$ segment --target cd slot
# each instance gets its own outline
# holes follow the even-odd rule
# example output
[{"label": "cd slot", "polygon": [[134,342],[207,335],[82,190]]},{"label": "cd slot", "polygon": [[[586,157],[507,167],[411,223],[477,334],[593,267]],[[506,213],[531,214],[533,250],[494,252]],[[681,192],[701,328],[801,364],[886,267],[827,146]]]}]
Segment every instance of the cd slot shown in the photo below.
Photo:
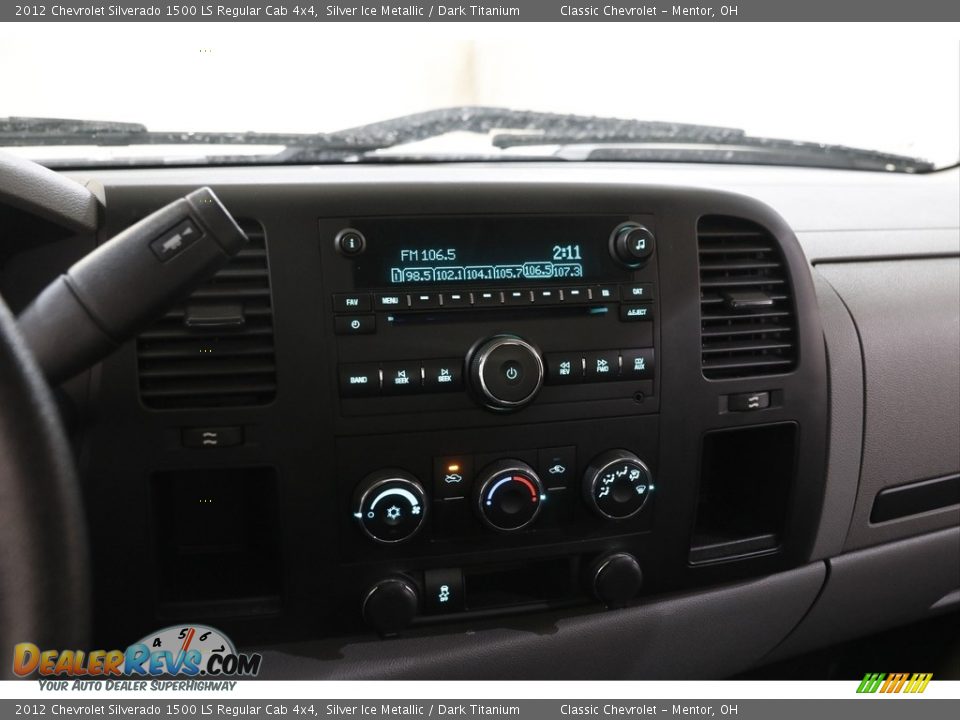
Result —
[{"label": "cd slot", "polygon": [[[427,311],[398,311],[387,315],[387,322],[393,325],[417,325],[447,322],[460,322],[469,321],[480,322],[500,319],[503,315],[502,310],[508,306],[481,308],[434,309]],[[593,306],[534,306],[524,307],[510,306],[511,317],[538,318],[583,317],[603,317],[611,311],[607,305],[595,305]]]}]

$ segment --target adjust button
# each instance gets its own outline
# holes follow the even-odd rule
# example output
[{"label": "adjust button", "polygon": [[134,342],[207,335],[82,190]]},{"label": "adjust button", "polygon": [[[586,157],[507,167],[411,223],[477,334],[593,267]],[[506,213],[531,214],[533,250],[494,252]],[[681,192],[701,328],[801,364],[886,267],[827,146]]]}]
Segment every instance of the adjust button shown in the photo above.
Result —
[{"label": "adjust button", "polygon": [[384,293],[375,295],[374,306],[376,311],[391,311],[400,309],[404,309],[408,307],[408,298],[406,294],[390,293]]},{"label": "adjust button", "polygon": [[364,397],[375,396],[380,393],[380,374],[378,365],[369,363],[361,364],[347,364],[339,366],[339,385],[340,395],[344,397]]},{"label": "adjust button", "polygon": [[638,284],[621,285],[621,299],[626,302],[635,302],[651,300],[653,295],[653,283],[636,283]]},{"label": "adjust button", "polygon": [[227,427],[215,427],[183,428],[182,433],[182,443],[184,447],[193,448],[212,448],[237,446],[243,444],[243,432],[241,427],[231,426]]},{"label": "adjust button", "polygon": [[583,361],[580,353],[575,352],[567,353],[551,353],[546,355],[547,381],[552,384],[578,383],[583,381]]},{"label": "adjust button", "polygon": [[619,352],[615,351],[605,351],[585,353],[584,360],[585,378],[587,382],[591,382],[613,380],[617,379],[619,372]]},{"label": "adjust button", "polygon": [[440,614],[464,610],[465,604],[463,574],[461,569],[453,569],[445,569],[425,570],[424,575],[424,587],[425,591],[424,604],[427,614]]},{"label": "adjust button", "polygon": [[576,446],[562,446],[564,447],[543,448],[538,451],[538,473],[543,482],[548,489],[565,488],[571,487],[576,476]]},{"label": "adjust button", "polygon": [[625,349],[621,351],[622,379],[629,380],[642,380],[654,378],[655,357],[653,348],[645,348],[641,349]]},{"label": "adjust button", "polygon": [[745,412],[765,409],[770,406],[770,395],[769,391],[759,391],[761,392],[733,394],[728,397],[728,410],[735,412]]},{"label": "adjust button", "polygon": [[622,304],[620,307],[620,321],[648,321],[653,320],[653,303],[640,303],[638,304]]},{"label": "adjust button", "polygon": [[341,335],[349,335],[370,334],[375,332],[376,326],[375,315],[358,315],[356,316],[338,316],[334,318],[335,324],[335,333]]},{"label": "adjust button", "polygon": [[371,304],[371,299],[369,294],[363,293],[338,293],[333,295],[333,306],[335,312],[366,312],[370,310]]},{"label": "adjust button", "polygon": [[462,367],[463,359],[450,359],[448,360],[431,360],[423,362],[423,382],[424,388],[427,392],[450,391],[462,389],[463,385]]},{"label": "adjust button", "polygon": [[417,392],[422,388],[421,375],[421,368],[419,362],[396,362],[383,364],[382,386],[384,394],[404,394],[412,392]]}]

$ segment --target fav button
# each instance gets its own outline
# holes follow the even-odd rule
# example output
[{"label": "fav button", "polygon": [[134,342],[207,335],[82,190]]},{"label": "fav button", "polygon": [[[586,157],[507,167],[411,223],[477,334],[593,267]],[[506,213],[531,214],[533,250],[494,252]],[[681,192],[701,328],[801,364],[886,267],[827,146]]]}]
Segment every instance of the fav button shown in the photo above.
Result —
[{"label": "fav button", "polygon": [[365,293],[338,293],[333,295],[333,304],[335,312],[365,312],[370,310],[370,295]]}]

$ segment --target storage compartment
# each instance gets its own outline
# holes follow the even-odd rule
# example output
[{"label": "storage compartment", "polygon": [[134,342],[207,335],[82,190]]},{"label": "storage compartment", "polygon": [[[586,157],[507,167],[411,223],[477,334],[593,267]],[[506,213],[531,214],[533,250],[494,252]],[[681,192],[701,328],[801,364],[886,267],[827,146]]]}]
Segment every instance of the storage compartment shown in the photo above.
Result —
[{"label": "storage compartment", "polygon": [[689,559],[691,564],[777,551],[780,544],[789,493],[795,476],[797,427],[793,422],[773,425],[715,431],[706,434],[703,438],[698,506]]},{"label": "storage compartment", "polygon": [[168,613],[177,605],[185,604],[206,615],[233,615],[256,614],[278,607],[281,584],[276,472],[268,468],[177,471],[158,473],[152,479],[153,505],[153,529],[160,573],[159,586],[161,607]]},{"label": "storage compartment", "polygon": [[491,567],[469,568],[464,571],[465,593],[469,610],[481,610],[531,604],[550,604],[558,601],[569,600],[578,593],[577,558],[555,558],[537,561],[510,563]]}]

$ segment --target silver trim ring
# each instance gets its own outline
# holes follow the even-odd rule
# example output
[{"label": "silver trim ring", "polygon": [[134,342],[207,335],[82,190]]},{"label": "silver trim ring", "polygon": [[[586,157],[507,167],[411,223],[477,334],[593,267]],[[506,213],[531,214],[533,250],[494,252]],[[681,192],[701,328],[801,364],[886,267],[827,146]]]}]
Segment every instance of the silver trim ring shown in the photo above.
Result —
[{"label": "silver trim ring", "polygon": [[[477,366],[477,376],[483,395],[497,407],[504,408],[518,407],[531,401],[541,388],[544,380],[544,364],[537,349],[527,342],[519,338],[509,337],[493,338],[487,342],[484,348],[479,351],[479,360]],[[518,401],[510,401],[499,398],[490,391],[484,379],[484,366],[490,354],[500,348],[512,345],[526,349],[535,359],[537,364],[537,384],[528,395]]]},{"label": "silver trim ring", "polygon": [[[361,517],[355,518],[364,533],[373,540],[382,544],[395,544],[407,541],[415,536],[423,526],[428,512],[425,490],[419,482],[405,477],[389,476],[377,481],[362,493],[355,511],[361,513]],[[362,516],[364,506],[369,495],[378,488],[387,483],[402,483],[408,485],[421,500],[420,505],[422,509],[418,524],[410,534],[394,540],[385,539],[375,536],[366,526]]]},{"label": "silver trim ring", "polygon": [[[502,467],[497,467],[495,471],[491,473],[489,477],[480,484],[476,498],[478,513],[483,523],[495,531],[507,533],[523,529],[527,527],[535,521],[542,509],[543,501],[543,496],[546,492],[542,482],[536,472],[525,463],[523,467],[507,464]],[[489,484],[503,473],[521,474],[532,480],[538,489],[538,500],[536,508],[533,514],[524,524],[513,527],[502,527],[495,524],[488,518],[484,511],[483,502],[485,491]]]},{"label": "silver trim ring", "polygon": [[[603,472],[610,466],[625,462],[638,464],[646,474],[648,481],[648,485],[652,484],[653,476],[648,466],[638,457],[631,452],[628,457],[621,456],[603,464],[594,472],[589,484],[588,498],[593,509],[603,517],[615,521],[620,521],[630,519],[639,513],[649,500],[650,492],[646,492],[642,502],[634,511],[627,515],[619,516],[611,515],[600,508],[595,496],[596,484]],[[592,469],[592,465],[588,467],[588,471]]]}]

